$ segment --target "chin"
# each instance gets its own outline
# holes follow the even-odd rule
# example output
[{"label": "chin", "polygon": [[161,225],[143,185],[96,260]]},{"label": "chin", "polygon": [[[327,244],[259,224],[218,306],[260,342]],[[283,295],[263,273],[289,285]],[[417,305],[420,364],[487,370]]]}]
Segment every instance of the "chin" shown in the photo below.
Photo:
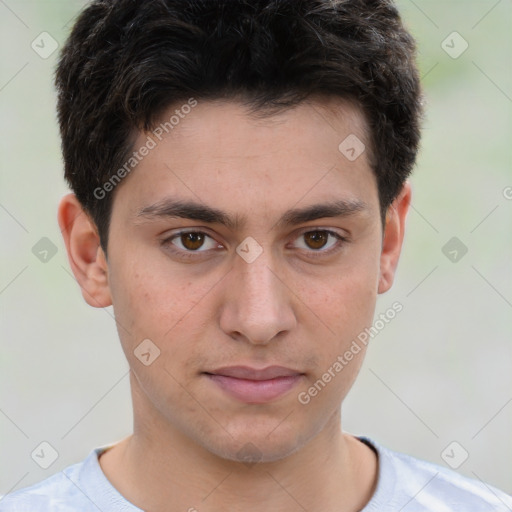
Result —
[{"label": "chin", "polygon": [[[236,446],[223,447],[213,453],[219,457],[229,461],[243,463],[249,467],[258,463],[270,463],[282,460],[299,450],[300,446],[291,444],[288,442],[278,445],[274,443],[270,447],[268,441],[265,445],[261,442],[255,443],[248,439],[246,442]],[[212,451],[212,446],[209,450]]]},{"label": "chin", "polygon": [[294,431],[281,425],[276,429],[275,421],[271,428],[261,426],[254,424],[242,430],[238,428],[236,434],[231,431],[231,436],[227,435],[221,439],[212,440],[211,444],[202,442],[204,447],[213,454],[225,460],[244,463],[248,466],[258,463],[266,463],[275,462],[284,459],[299,450],[307,441],[304,437],[304,433]]}]

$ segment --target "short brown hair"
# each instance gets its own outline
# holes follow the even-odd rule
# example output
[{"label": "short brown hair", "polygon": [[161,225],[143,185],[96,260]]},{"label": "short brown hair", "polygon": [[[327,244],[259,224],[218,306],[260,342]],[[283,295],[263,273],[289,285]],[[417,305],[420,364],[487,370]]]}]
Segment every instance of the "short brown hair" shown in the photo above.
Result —
[{"label": "short brown hair", "polygon": [[386,0],[93,0],[79,16],[62,51],[56,74],[59,119],[66,180],[98,228],[102,247],[106,251],[114,191],[99,199],[95,191],[110,179],[129,157],[137,130],[149,131],[166,108],[179,101],[243,97],[246,105],[262,114],[270,114],[296,105],[312,94],[339,97],[353,101],[363,110],[369,129],[371,164],[377,180],[382,218],[414,166],[420,138],[421,94],[413,38],[404,28],[396,7]]}]

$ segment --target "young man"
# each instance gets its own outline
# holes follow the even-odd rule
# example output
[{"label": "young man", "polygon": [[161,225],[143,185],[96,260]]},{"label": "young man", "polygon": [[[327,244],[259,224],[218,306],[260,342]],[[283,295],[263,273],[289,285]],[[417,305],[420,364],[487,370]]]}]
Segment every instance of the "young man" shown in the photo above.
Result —
[{"label": "young man", "polygon": [[129,361],[134,415],[134,434],[114,445],[95,449],[86,460],[0,501],[0,511],[181,511],[218,512],[226,510],[261,511],[512,511],[512,499],[500,491],[440,467],[389,450],[372,441],[342,432],[341,405],[357,375],[367,347],[362,334],[372,323],[377,295],[390,289],[399,258],[411,196],[408,180],[418,150],[421,97],[412,41],[390,1],[178,0],[96,0],[82,12],[62,53],[56,79],[66,178],[74,193],[63,197],[58,215],[71,266],[87,303],[96,308],[113,305],[122,347]]}]

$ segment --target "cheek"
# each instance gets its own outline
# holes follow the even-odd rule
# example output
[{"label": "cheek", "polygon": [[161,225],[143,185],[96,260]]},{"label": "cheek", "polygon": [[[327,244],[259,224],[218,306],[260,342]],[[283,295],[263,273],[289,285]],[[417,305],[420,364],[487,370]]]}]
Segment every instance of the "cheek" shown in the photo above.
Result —
[{"label": "cheek", "polygon": [[[166,292],[166,284],[154,274],[145,269],[129,268],[117,268],[115,276],[111,280],[111,286],[113,303],[116,319],[136,337],[142,336],[151,338],[157,335],[155,319],[159,318],[170,321],[172,316],[176,313],[177,301],[173,300],[174,294]],[[165,302],[162,302],[162,297],[165,297]]]},{"label": "cheek", "polygon": [[191,280],[180,276],[179,272],[170,272],[170,268],[163,268],[159,261],[154,258],[140,256],[137,260],[127,261],[119,259],[109,277],[109,281],[116,317],[134,336],[161,339],[198,301],[197,296],[201,291],[193,286]]},{"label": "cheek", "polygon": [[[206,330],[211,327],[212,318],[210,298],[219,279],[218,275],[210,275],[201,279],[196,279],[157,263],[152,265],[135,262],[119,264],[110,279],[115,314],[120,338],[124,352],[133,367],[137,368],[141,364],[134,358],[134,351],[143,340],[149,339],[159,348],[161,357],[154,362],[162,365],[173,374],[179,372],[180,376],[188,380],[197,369],[197,354]],[[149,262],[149,257],[140,261]]]},{"label": "cheek", "polygon": [[318,359],[316,364],[298,398],[299,403],[305,406],[312,415],[325,416],[325,410],[335,411],[351,389],[363,362],[367,347],[366,343],[361,342],[358,337],[372,324],[375,306],[378,271],[359,272],[354,269],[354,271],[330,280],[325,285],[309,295],[311,309],[316,314],[310,316],[310,321],[307,327],[309,339],[315,342],[314,352]]},{"label": "cheek", "polygon": [[[139,264],[135,262],[122,262],[111,277],[111,288],[115,315],[122,347],[131,368],[145,394],[154,398],[155,404],[164,411],[174,402],[183,402],[181,409],[186,414],[188,409],[195,410],[195,406],[187,402],[190,398],[184,390],[188,385],[188,381],[193,375],[195,361],[193,348],[199,338],[203,322],[198,316],[200,300],[208,289],[174,272],[146,264]],[[153,343],[160,354],[146,366],[143,354],[154,350]]]},{"label": "cheek", "polygon": [[372,258],[357,257],[357,261],[343,265],[323,276],[316,275],[309,278],[300,280],[297,294],[305,305],[307,313],[311,319],[310,326],[312,339],[320,339],[319,336],[325,336],[333,350],[341,350],[344,345],[372,322],[377,295],[379,272],[378,255]]},{"label": "cheek", "polygon": [[366,344],[359,341],[358,336],[372,324],[377,293],[379,270],[379,256],[377,252],[371,252],[367,249],[364,253],[355,255],[335,272],[318,280],[318,276],[302,284],[300,293],[308,307],[307,313],[310,320],[305,323],[308,338],[315,341],[314,351],[319,359],[306,385],[302,389],[302,404],[308,407],[311,412],[322,414],[322,409],[326,407],[334,412],[349,391],[361,367],[366,350]]}]

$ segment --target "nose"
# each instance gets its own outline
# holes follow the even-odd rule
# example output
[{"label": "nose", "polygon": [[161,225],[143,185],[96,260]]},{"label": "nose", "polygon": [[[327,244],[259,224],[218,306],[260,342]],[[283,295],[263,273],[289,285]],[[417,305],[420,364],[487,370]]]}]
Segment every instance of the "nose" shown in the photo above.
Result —
[{"label": "nose", "polygon": [[293,305],[294,295],[283,272],[278,270],[268,252],[264,251],[257,259],[249,263],[237,256],[232,270],[226,283],[224,302],[220,318],[220,326],[226,334],[235,339],[242,339],[254,345],[267,345],[279,335],[291,331],[296,324],[296,317]]}]

